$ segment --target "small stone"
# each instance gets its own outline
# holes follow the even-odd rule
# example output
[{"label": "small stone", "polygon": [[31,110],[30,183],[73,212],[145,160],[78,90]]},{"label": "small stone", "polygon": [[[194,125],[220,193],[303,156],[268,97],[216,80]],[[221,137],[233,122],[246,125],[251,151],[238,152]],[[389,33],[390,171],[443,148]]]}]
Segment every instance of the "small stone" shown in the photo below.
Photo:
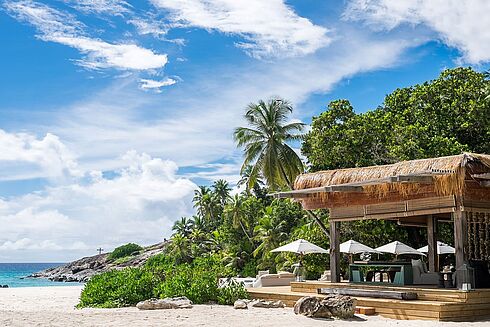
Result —
[{"label": "small stone", "polygon": [[247,303],[243,300],[236,300],[234,303],[234,308],[237,309],[248,309]]}]

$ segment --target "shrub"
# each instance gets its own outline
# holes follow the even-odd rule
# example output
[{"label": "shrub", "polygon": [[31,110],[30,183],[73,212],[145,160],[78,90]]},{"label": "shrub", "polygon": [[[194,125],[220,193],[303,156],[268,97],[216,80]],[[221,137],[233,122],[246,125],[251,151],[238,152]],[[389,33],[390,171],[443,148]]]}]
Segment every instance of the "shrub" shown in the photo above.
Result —
[{"label": "shrub", "polygon": [[248,294],[241,284],[233,284],[225,288],[218,288],[218,278],[231,276],[231,269],[222,266],[218,257],[209,256],[196,259],[191,263],[176,265],[172,259],[164,255],[158,255],[150,259],[142,268],[128,268],[117,271],[110,271],[93,277],[86,285],[82,293],[78,307],[119,307],[135,305],[137,302],[154,297],[164,298],[169,297],[185,296],[197,304],[212,302],[217,302],[221,304],[232,304],[237,298],[246,298]]},{"label": "shrub", "polygon": [[140,245],[133,243],[129,243],[115,248],[114,251],[109,255],[109,259],[114,260],[125,257],[133,255],[137,252],[141,251],[143,249]]},{"label": "shrub", "polygon": [[217,302],[222,305],[233,305],[236,300],[241,299],[248,299],[249,295],[248,293],[242,284],[232,281],[228,286],[223,288],[219,288],[218,291]]},{"label": "shrub", "polygon": [[137,268],[127,268],[122,270],[114,270],[94,276],[90,280],[85,286],[80,297],[80,302],[77,307],[101,307],[105,308],[112,307],[134,306],[137,302],[151,298],[153,295],[153,290],[161,281],[157,276],[147,269]]}]

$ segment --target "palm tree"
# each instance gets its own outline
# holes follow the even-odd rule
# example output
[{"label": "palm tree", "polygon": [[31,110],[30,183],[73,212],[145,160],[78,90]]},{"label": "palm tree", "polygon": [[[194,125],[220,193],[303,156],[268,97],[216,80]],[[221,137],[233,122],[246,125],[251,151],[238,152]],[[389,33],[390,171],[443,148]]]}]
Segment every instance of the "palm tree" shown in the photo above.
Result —
[{"label": "palm tree", "polygon": [[215,212],[217,208],[217,203],[216,198],[213,194],[210,188],[205,186],[200,186],[194,193],[194,199],[193,197],[194,206],[197,210],[198,215],[206,220],[206,221],[215,223],[216,217]]},{"label": "palm tree", "polygon": [[222,179],[219,179],[213,183],[214,194],[218,199],[221,204],[222,205],[227,204],[226,203],[230,196],[231,189],[229,186],[228,182]]},{"label": "palm tree", "polygon": [[193,222],[190,218],[182,217],[181,219],[175,222],[172,228],[172,230],[176,233],[174,234],[179,234],[185,237],[189,235],[191,233],[193,226]]},{"label": "palm tree", "polygon": [[[303,131],[304,123],[287,123],[288,116],[292,111],[292,107],[289,102],[281,99],[274,99],[267,102],[261,101],[257,104],[250,103],[245,114],[245,118],[248,123],[249,127],[239,127],[235,130],[234,137],[238,147],[245,148],[245,159],[242,166],[242,175],[246,170],[248,166],[252,166],[247,185],[248,190],[255,185],[260,176],[264,177],[269,187],[274,190],[285,186],[292,190],[295,177],[304,171],[304,166],[298,155],[287,143],[288,142],[302,139],[302,135],[294,133]],[[313,212],[308,210],[308,215],[312,217],[329,238],[329,231],[324,224]]]},{"label": "palm tree", "polygon": [[244,199],[241,195],[235,194],[235,195],[225,209],[225,214],[231,218],[232,223],[235,228],[240,227],[247,238],[252,244],[253,242],[252,238],[249,234],[245,225],[247,224],[246,217],[247,219],[246,213],[243,206]]},{"label": "palm tree", "polygon": [[286,235],[284,231],[285,221],[277,221],[273,218],[272,211],[272,207],[267,207],[264,215],[259,221],[254,231],[256,235],[256,239],[260,242],[259,246],[254,250],[253,255],[256,256],[261,253],[263,258],[273,249],[279,246],[280,243],[282,242]]},{"label": "palm tree", "polygon": [[247,185],[248,190],[254,185],[262,175],[271,189],[278,189],[286,187],[292,188],[295,177],[304,171],[304,166],[298,155],[287,143],[293,141],[300,140],[303,135],[295,133],[303,131],[304,123],[296,122],[287,123],[289,114],[291,114],[293,109],[290,103],[281,99],[273,99],[266,102],[261,100],[256,104],[253,103],[248,106],[244,117],[249,126],[236,128],[234,135],[237,146],[245,148],[245,159],[241,168],[242,174],[250,164],[252,167]]},{"label": "palm tree", "polygon": [[199,216],[193,215],[191,219],[192,221],[192,228],[193,230],[208,231],[207,228],[206,224],[203,218]]},{"label": "palm tree", "polygon": [[192,261],[192,257],[190,255],[191,251],[190,246],[191,245],[188,238],[180,234],[176,234],[171,238],[171,242],[169,246],[169,255],[175,259],[177,263],[189,262]]}]

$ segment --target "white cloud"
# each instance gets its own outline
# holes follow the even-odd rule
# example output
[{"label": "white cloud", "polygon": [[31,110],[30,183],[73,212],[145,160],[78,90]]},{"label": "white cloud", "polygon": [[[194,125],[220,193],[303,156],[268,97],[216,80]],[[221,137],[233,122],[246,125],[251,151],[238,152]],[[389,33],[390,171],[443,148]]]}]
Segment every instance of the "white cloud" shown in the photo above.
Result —
[{"label": "white cloud", "polygon": [[140,79],[140,88],[144,90],[153,90],[156,92],[161,92],[161,88],[168,86],[174,85],[177,81],[171,78],[165,78],[165,79],[158,81],[159,80],[144,79]]},{"label": "white cloud", "polygon": [[[72,183],[50,187],[43,191],[3,200],[0,209],[0,225],[2,229],[0,236],[0,255],[12,258],[19,257],[18,251],[28,251],[35,257],[42,253],[52,256],[50,260],[69,260],[81,255],[93,254],[99,245],[108,250],[127,242],[135,242],[146,245],[157,242],[169,236],[173,221],[184,215],[190,215],[193,211],[191,199],[196,185],[189,180],[176,175],[178,167],[174,162],[151,157],[145,154],[139,154],[134,151],[130,151],[120,159],[125,163],[125,167],[117,171],[116,176],[110,178],[106,177],[99,171],[87,172],[86,177]],[[51,254],[45,250],[53,251]]]},{"label": "white cloud", "polygon": [[91,13],[99,14],[122,15],[126,13],[130,12],[131,5],[127,2],[122,0],[64,0],[64,1],[78,10],[88,14],[93,14]]},{"label": "white cloud", "polygon": [[157,54],[148,49],[140,47],[134,44],[111,44],[103,41],[82,37],[60,36],[52,36],[46,39],[73,47],[77,49],[88,56],[78,62],[82,65],[83,67],[96,69],[101,68],[115,68],[120,69],[143,70],[155,69],[164,67],[167,62],[167,55],[163,54]]},{"label": "white cloud", "polygon": [[347,19],[351,19],[364,21],[374,28],[390,30],[404,23],[415,25],[424,24],[439,34],[439,38],[448,45],[459,49],[463,54],[463,60],[470,63],[480,63],[490,61],[490,8],[490,2],[486,0],[463,1],[459,0],[433,0],[429,1],[419,0],[399,0],[395,1],[385,0],[353,0],[349,5],[344,14]]},{"label": "white cloud", "polygon": [[77,165],[75,156],[66,147],[57,136],[49,133],[40,139],[31,134],[23,133],[12,134],[0,129],[0,180],[8,180],[41,177],[46,178],[57,179],[57,180],[73,176],[80,176],[80,172]]},{"label": "white cloud", "polygon": [[243,36],[247,41],[236,44],[255,57],[287,57],[310,54],[325,46],[331,41],[327,35],[328,29],[314,24],[309,20],[296,14],[291,7],[287,6],[282,0],[151,0],[156,7],[170,12],[172,21],[184,25],[219,31],[223,33]]},{"label": "white cloud", "polygon": [[5,6],[10,14],[20,21],[24,21],[29,23],[36,27],[39,32],[38,37],[43,40],[63,44],[75,48],[85,55],[84,59],[78,60],[79,64],[87,68],[95,69],[106,68],[112,68],[126,70],[144,70],[162,68],[167,64],[167,56],[164,54],[158,54],[149,49],[144,48],[134,44],[113,44],[86,36],[84,31],[85,25],[76,20],[74,16],[57,10],[45,5],[31,1],[10,2],[6,2]]},{"label": "white cloud", "polygon": [[157,38],[165,36],[168,32],[172,25],[167,24],[154,20],[149,20],[138,18],[134,18],[127,21],[136,27],[136,29],[140,35],[152,35]]}]

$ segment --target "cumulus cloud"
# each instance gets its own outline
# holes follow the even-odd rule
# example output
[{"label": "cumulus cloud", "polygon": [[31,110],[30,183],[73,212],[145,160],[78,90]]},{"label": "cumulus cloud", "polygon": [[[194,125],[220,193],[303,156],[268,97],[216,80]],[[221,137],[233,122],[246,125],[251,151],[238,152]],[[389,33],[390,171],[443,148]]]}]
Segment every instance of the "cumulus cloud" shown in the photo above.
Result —
[{"label": "cumulus cloud", "polygon": [[27,22],[35,26],[39,33],[38,37],[43,40],[63,44],[74,48],[80,51],[85,57],[77,62],[84,67],[93,69],[112,68],[126,70],[144,70],[162,68],[167,64],[167,56],[164,54],[158,54],[149,49],[144,48],[134,44],[114,44],[89,37],[84,33],[85,25],[77,20],[73,15],[62,12],[43,4],[31,1],[26,1],[14,2],[10,1],[5,4],[6,9],[12,16],[21,21]]},{"label": "cumulus cloud", "polygon": [[170,12],[172,21],[184,25],[219,31],[226,34],[233,34],[243,36],[247,41],[236,44],[255,57],[284,57],[310,54],[325,46],[331,41],[327,35],[328,29],[314,24],[309,20],[296,14],[293,9],[286,5],[283,0],[200,0],[151,0],[155,7]]},{"label": "cumulus cloud", "polygon": [[8,180],[30,178],[46,178],[57,179],[81,175],[75,157],[59,139],[56,135],[49,133],[42,138],[37,138],[34,135],[26,133],[9,133],[0,129],[0,180]]},{"label": "cumulus cloud", "polygon": [[143,90],[153,90],[158,93],[160,93],[162,88],[167,86],[174,85],[177,81],[171,78],[166,78],[162,80],[141,79],[140,80],[140,88]]},{"label": "cumulus cloud", "polygon": [[344,14],[344,18],[363,21],[375,29],[385,29],[390,30],[405,23],[416,25],[424,24],[439,34],[439,38],[448,45],[459,49],[463,54],[463,60],[470,63],[480,63],[490,61],[490,14],[490,2],[485,0],[464,1],[456,0],[433,0],[429,1],[417,0],[399,0],[395,1],[385,0],[353,0],[348,6]]},{"label": "cumulus cloud", "polygon": [[164,236],[168,237],[172,223],[181,216],[192,214],[192,195],[196,185],[189,180],[177,175],[178,167],[174,162],[151,157],[134,151],[130,151],[120,158],[125,163],[124,167],[116,171],[115,176],[108,177],[99,171],[87,172],[85,177],[68,184],[52,186],[42,191],[2,200],[0,208],[0,225],[2,229],[0,236],[0,252],[4,257],[9,255],[10,251],[36,251],[49,250],[58,251],[59,260],[73,259],[79,255],[92,254],[98,246],[103,246],[107,251],[125,242],[136,242],[147,245],[160,241]]}]

